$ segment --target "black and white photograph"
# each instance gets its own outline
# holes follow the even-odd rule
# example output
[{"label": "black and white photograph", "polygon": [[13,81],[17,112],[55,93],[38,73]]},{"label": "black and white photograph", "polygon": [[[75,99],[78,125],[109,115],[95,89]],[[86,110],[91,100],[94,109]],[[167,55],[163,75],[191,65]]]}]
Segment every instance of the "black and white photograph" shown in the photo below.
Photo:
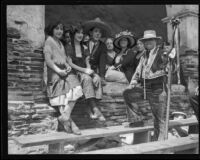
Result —
[{"label": "black and white photograph", "polygon": [[6,5],[6,28],[5,32],[6,49],[5,54],[7,61],[7,85],[7,106],[1,107],[6,109],[7,119],[5,119],[7,126],[5,139],[7,138],[8,155],[71,155],[75,155],[144,154],[199,154],[199,15],[199,4],[158,4],[154,5],[146,4],[81,4],[55,5],[38,3],[38,5],[26,4]]}]

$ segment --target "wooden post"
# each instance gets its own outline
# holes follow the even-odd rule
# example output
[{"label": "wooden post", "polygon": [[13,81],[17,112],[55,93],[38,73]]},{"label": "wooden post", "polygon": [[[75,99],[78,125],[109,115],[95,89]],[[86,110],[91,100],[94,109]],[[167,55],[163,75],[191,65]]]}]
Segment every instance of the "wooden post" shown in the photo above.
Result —
[{"label": "wooden post", "polygon": [[165,131],[164,140],[167,140],[168,138],[168,132],[169,118],[170,105],[171,99],[171,60],[169,60],[169,64],[168,79],[168,88],[167,103],[167,109],[166,114],[165,127]]},{"label": "wooden post", "polygon": [[133,144],[137,144],[142,143],[150,142],[150,131],[146,131],[144,132],[134,133],[134,139]]},{"label": "wooden post", "polygon": [[49,144],[49,150],[48,154],[63,154],[64,152],[64,143],[57,143],[55,144]]}]

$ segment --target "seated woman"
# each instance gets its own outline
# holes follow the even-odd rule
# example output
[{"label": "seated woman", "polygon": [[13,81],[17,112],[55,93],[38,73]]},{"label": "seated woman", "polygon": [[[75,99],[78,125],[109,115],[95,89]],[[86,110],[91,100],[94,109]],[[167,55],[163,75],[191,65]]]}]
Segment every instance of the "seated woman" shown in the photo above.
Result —
[{"label": "seated woman", "polygon": [[114,65],[114,61],[117,54],[114,50],[113,39],[114,38],[107,38],[105,42],[107,49],[107,57],[106,61],[107,59],[106,64],[106,70],[113,65]]},{"label": "seated woman", "polygon": [[[114,46],[118,49],[120,50],[115,59],[114,63],[115,64],[110,67],[109,67],[107,72],[109,72],[109,70],[114,70],[119,72],[117,73],[116,71],[114,75],[120,75],[120,80],[118,77],[118,81],[125,82],[130,82],[132,76],[137,66],[134,61],[136,54],[131,48],[136,45],[136,40],[132,33],[127,31],[123,31],[116,35],[116,37],[114,41]],[[124,73],[127,80],[124,81],[125,78],[122,77],[124,77],[122,73]],[[110,75],[112,75],[113,74],[109,74],[109,77],[115,77]],[[108,78],[108,73],[107,75],[107,80]],[[117,79],[117,76],[114,78]]]},{"label": "seated woman", "polygon": [[112,69],[112,67],[115,63],[115,59],[117,55],[117,54],[114,49],[113,40],[112,38],[107,38],[105,42],[107,49],[106,66],[105,80],[109,82],[127,83],[129,82],[127,80],[124,73],[118,70],[116,70]]},{"label": "seated woman", "polygon": [[140,58],[142,57],[145,51],[145,50],[143,42],[142,42],[139,40],[137,40],[137,47],[136,45],[137,49],[136,53],[137,52],[135,59],[137,60],[135,61],[136,63],[135,62],[136,66],[140,63],[139,62]]},{"label": "seated woman", "polygon": [[71,69],[71,68],[67,62],[67,56],[65,55],[65,51],[64,47],[60,41],[63,35],[63,25],[61,22],[57,22],[49,27],[48,28],[47,34],[49,35],[45,42],[44,49],[45,63],[46,61],[47,67],[47,95],[49,99],[50,104],[58,113],[58,131],[65,131],[68,133],[72,132],[75,134],[81,134],[80,130],[79,129],[73,121],[70,116],[76,101],[79,98],[83,95],[81,86],[78,79],[77,79],[75,73],[74,75]]},{"label": "seated woman", "polygon": [[101,80],[99,76],[91,69],[89,62],[89,52],[87,48],[83,43],[83,30],[82,26],[79,24],[76,26],[72,27],[70,32],[71,42],[71,50],[69,47],[66,51],[66,52],[69,56],[70,57],[68,63],[69,61],[70,66],[76,71],[80,81],[83,89],[83,93],[90,107],[89,111],[90,117],[90,118],[95,119],[97,119],[101,121],[105,121],[105,119],[103,115],[99,109],[98,108],[96,102],[96,100],[100,100],[102,97],[102,93]]}]

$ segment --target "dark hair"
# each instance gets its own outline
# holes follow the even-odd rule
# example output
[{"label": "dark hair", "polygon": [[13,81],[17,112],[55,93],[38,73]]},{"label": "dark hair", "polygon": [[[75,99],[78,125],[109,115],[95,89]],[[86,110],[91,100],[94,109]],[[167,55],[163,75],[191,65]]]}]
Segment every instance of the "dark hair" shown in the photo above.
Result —
[{"label": "dark hair", "polygon": [[111,39],[114,43],[114,38],[112,37],[107,37],[105,41],[105,42],[109,39]]},{"label": "dark hair", "polygon": [[50,36],[53,36],[53,31],[60,23],[61,25],[62,23],[63,27],[64,30],[64,26],[63,23],[61,21],[57,21],[57,22],[49,24],[45,29],[45,33]]},{"label": "dark hair", "polygon": [[[75,34],[81,30],[83,30],[83,27],[81,23],[77,23],[76,25],[71,25],[70,28],[70,33],[69,31],[70,35],[71,41],[72,46],[74,46],[74,38]],[[83,41],[82,39],[81,43],[81,45]]]},{"label": "dark hair", "polygon": [[89,35],[90,37],[91,35],[91,31],[92,33],[95,28],[101,29],[100,30],[100,31],[102,35],[105,34],[105,31],[100,27],[95,26],[91,28],[88,33]]},{"label": "dark hair", "polygon": [[167,40],[165,43],[164,41],[165,46],[170,46],[170,44]]},{"label": "dark hair", "polygon": [[[126,51],[130,48],[131,48],[130,44],[131,44],[130,40],[127,38],[126,38],[128,43],[127,46],[126,50],[124,51]],[[121,38],[118,43],[119,47],[120,45]],[[119,49],[122,50],[121,46]]]},{"label": "dark hair", "polygon": [[[66,43],[67,44],[65,39],[66,37],[66,33],[69,33],[70,36],[70,28],[66,28],[64,25],[64,29],[63,36],[61,40],[61,41],[65,47]],[[71,36],[70,37],[71,39]]]}]

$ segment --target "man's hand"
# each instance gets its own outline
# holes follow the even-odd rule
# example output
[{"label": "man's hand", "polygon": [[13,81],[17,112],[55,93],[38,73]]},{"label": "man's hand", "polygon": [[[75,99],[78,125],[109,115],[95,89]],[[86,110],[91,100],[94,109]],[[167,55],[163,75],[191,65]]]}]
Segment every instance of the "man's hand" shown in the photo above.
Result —
[{"label": "man's hand", "polygon": [[198,86],[195,90],[195,95],[198,96],[199,94],[199,88]]},{"label": "man's hand", "polygon": [[174,59],[176,55],[176,51],[174,47],[168,56],[170,56],[168,57]]},{"label": "man's hand", "polygon": [[136,86],[134,85],[138,84],[137,80],[133,80],[130,82],[130,85]]},{"label": "man's hand", "polygon": [[108,70],[114,70],[116,68],[114,66],[110,66],[109,68],[108,66]]},{"label": "man's hand", "polygon": [[129,86],[125,89],[132,89],[136,86],[134,85],[133,85],[129,84]]}]

